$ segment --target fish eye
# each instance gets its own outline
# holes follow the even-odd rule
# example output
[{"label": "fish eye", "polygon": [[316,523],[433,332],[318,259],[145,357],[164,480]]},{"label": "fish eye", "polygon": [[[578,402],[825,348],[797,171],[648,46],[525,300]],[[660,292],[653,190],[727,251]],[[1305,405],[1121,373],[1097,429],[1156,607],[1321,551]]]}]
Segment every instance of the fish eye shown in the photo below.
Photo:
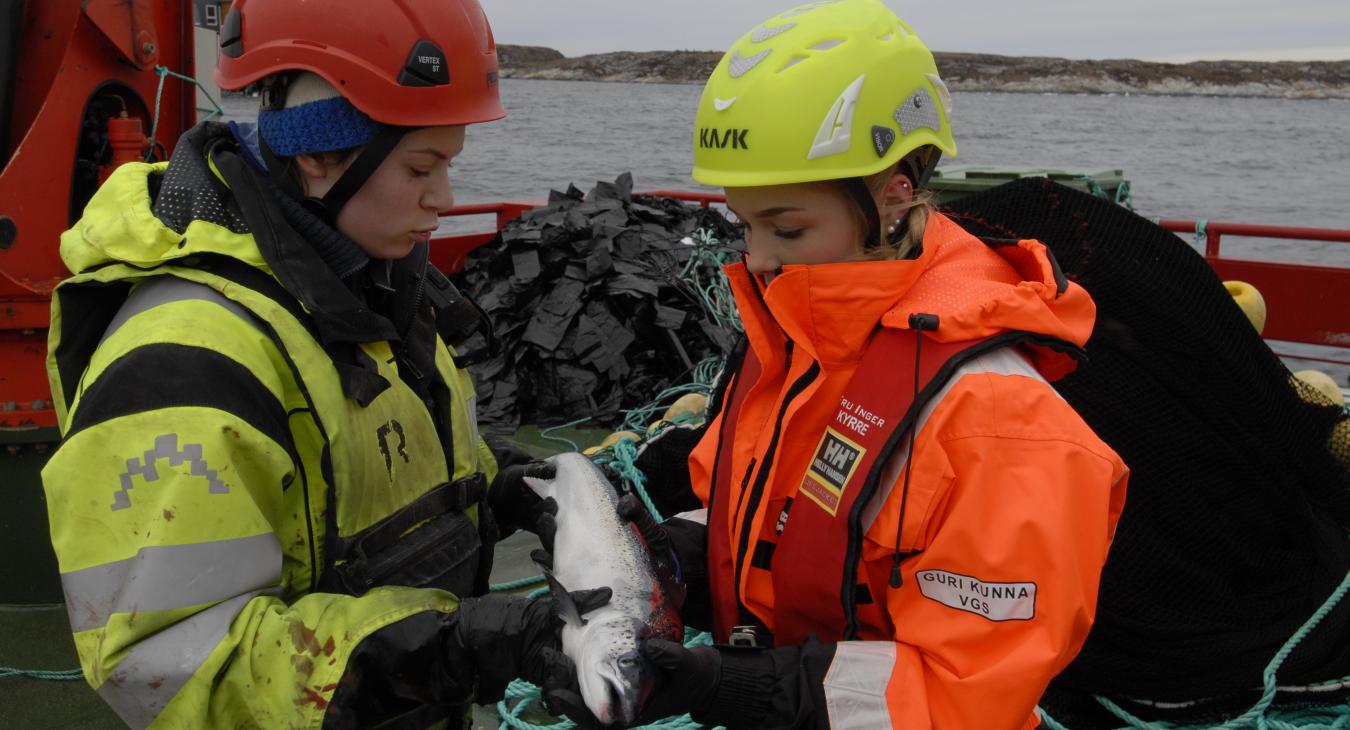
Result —
[{"label": "fish eye", "polygon": [[626,655],[619,658],[619,666],[626,668],[636,666],[638,662],[635,656],[630,655]]}]

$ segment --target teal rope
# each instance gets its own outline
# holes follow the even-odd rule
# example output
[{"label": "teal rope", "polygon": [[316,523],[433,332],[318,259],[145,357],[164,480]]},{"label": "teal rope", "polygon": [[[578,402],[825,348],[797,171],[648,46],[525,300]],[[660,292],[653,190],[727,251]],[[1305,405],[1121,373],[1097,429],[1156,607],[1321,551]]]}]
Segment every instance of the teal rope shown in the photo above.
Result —
[{"label": "teal rope", "polygon": [[1125,207],[1130,210],[1134,210],[1131,187],[1128,181],[1122,180],[1116,191],[1115,200],[1116,203]]},{"label": "teal rope", "polygon": [[21,677],[49,681],[72,681],[84,679],[82,670],[78,669],[66,670],[33,670],[5,667],[0,667],[0,678],[15,677]]},{"label": "teal rope", "polygon": [[578,426],[591,420],[594,417],[585,417],[567,423],[541,430],[540,435],[542,439],[559,442],[569,447],[569,451],[581,451],[580,447],[573,441],[564,437],[556,436],[552,435],[552,432],[563,429]]},{"label": "teal rope", "polygon": [[1086,183],[1089,193],[1096,197],[1107,199],[1110,198],[1101,187],[1096,179],[1090,175],[1081,175],[1076,178]]},{"label": "teal rope", "polygon": [[494,592],[507,592],[516,590],[525,587],[537,584],[541,584],[545,582],[545,577],[541,574],[515,580],[490,585],[490,590]]},{"label": "teal rope", "polygon": [[189,82],[199,88],[214,107],[206,116],[198,121],[207,121],[218,115],[223,115],[223,109],[217,100],[195,79],[172,71],[166,67],[155,65],[154,70],[159,77],[155,99],[155,105],[151,128],[148,138],[150,143],[145,160],[149,162],[153,154],[156,141],[155,137],[158,127],[161,109],[162,94],[166,78],[171,76],[177,79]]},{"label": "teal rope", "polygon": [[1197,247],[1203,251],[1207,237],[1207,231],[1208,219],[1197,219],[1195,229],[1195,239]]},{"label": "teal rope", "polygon": [[[1277,692],[1277,672],[1293,651],[1339,603],[1350,591],[1350,571],[1345,578],[1313,615],[1289,638],[1263,670],[1263,693],[1258,702],[1240,716],[1219,725],[1177,725],[1165,722],[1152,723],[1134,716],[1105,697],[1095,696],[1096,701],[1131,728],[1140,730],[1350,730],[1350,704],[1315,707],[1303,707],[1286,711],[1270,711]],[[1042,720],[1049,730],[1069,730],[1042,711]]]}]

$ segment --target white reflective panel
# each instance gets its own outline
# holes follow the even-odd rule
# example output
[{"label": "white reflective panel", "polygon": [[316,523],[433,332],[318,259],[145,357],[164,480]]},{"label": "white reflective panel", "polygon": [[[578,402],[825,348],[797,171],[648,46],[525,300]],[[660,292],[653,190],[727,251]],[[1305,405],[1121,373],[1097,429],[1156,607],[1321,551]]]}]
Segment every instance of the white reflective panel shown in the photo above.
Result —
[{"label": "white reflective panel", "polygon": [[890,727],[890,715],[886,700],[886,689],[894,670],[896,654],[895,643],[890,641],[850,641],[840,642],[824,683],[824,688],[830,727],[835,730],[855,728],[860,730]]}]

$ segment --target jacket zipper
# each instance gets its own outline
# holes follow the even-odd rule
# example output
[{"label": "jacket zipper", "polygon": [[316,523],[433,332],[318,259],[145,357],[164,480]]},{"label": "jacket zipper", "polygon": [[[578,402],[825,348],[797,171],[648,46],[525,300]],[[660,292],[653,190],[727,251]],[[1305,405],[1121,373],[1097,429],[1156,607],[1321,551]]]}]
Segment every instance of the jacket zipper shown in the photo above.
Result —
[{"label": "jacket zipper", "polygon": [[[742,519],[735,564],[735,585],[738,593],[744,572],[751,528],[759,507],[773,462],[787,409],[795,399],[819,375],[820,364],[813,362],[806,372],[790,386],[785,396],[776,419],[770,442],[760,463],[757,476],[749,494],[749,500]],[[790,369],[793,340],[788,339],[785,346],[788,356],[788,365]]]}]

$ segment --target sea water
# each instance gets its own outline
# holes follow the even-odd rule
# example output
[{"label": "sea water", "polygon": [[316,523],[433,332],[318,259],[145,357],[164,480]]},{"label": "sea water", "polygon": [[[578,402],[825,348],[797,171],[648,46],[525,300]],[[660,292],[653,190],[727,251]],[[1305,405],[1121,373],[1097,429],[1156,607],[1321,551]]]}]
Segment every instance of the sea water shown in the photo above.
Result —
[{"label": "sea water", "polygon": [[[1350,101],[1119,95],[956,93],[953,102],[953,129],[960,155],[942,164],[1122,170],[1131,183],[1135,209],[1143,216],[1307,227],[1350,228]],[[504,79],[500,86],[507,119],[469,127],[464,152],[453,161],[452,181],[458,203],[543,200],[549,189],[565,189],[570,182],[584,189],[631,171],[637,189],[702,189],[689,176],[693,158],[693,122],[702,87],[681,85]],[[1224,256],[1350,266],[1350,244],[1223,238]],[[249,119],[255,114],[257,99],[233,95],[224,101],[228,118]],[[1332,372],[1343,386],[1350,370],[1325,364],[1290,362],[1293,367],[1318,367]],[[492,226],[490,218],[469,224],[479,229]],[[1313,349],[1289,345],[1303,354],[1317,354]],[[1183,239],[1198,247],[1195,236],[1181,234]]]},{"label": "sea water", "polygon": [[[953,129],[960,155],[942,164],[1097,169],[1121,168],[1132,184],[1135,208],[1145,216],[1350,229],[1350,100],[1324,100],[1116,95],[956,93],[953,102]],[[504,79],[500,86],[507,119],[469,127],[465,149],[455,161],[452,177],[458,203],[537,199],[572,182],[584,189],[630,170],[639,189],[702,189],[688,176],[693,163],[693,121],[702,87],[690,85]],[[232,95],[225,102],[229,118],[247,119],[253,116],[257,99]],[[1333,260],[1350,265],[1350,245],[1329,248],[1346,256]]]}]

